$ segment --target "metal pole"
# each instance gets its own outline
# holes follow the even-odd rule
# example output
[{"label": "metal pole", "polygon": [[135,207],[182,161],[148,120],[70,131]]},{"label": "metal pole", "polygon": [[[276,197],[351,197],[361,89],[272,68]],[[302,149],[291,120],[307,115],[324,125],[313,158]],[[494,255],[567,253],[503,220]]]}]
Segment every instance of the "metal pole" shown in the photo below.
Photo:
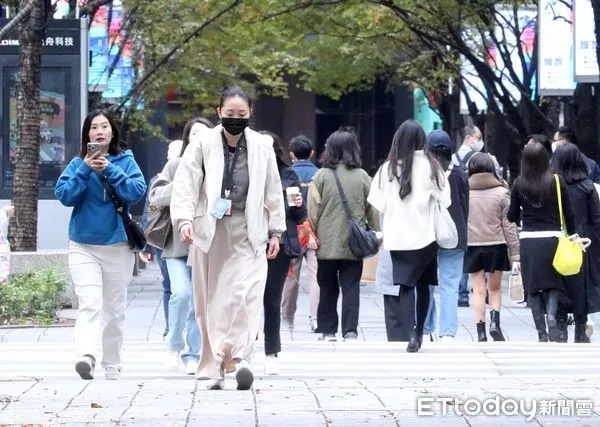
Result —
[{"label": "metal pole", "polygon": [[80,2],[78,1],[76,1],[75,16],[76,19],[79,19],[80,15]]},{"label": "metal pole", "polygon": [[[88,25],[87,18],[80,19],[80,30],[81,34],[80,41],[80,129],[83,129],[83,123],[88,112],[88,78],[89,66],[88,33]],[[79,1],[76,2],[79,6]]]}]

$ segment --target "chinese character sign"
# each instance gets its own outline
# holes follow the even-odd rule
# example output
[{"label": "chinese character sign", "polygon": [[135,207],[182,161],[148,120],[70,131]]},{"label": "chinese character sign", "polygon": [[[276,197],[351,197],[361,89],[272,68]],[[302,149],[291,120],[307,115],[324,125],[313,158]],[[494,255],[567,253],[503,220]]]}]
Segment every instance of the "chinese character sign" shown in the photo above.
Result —
[{"label": "chinese character sign", "polygon": [[595,26],[593,9],[590,0],[574,0],[574,31],[575,35],[574,40],[575,68],[575,81],[580,82],[586,82],[590,83],[599,81],[599,72],[596,51]]},{"label": "chinese character sign", "polygon": [[539,90],[542,95],[570,95],[576,86],[574,78],[573,37],[573,23],[572,0],[541,0],[539,12],[538,46],[539,54],[538,74],[539,78]]}]

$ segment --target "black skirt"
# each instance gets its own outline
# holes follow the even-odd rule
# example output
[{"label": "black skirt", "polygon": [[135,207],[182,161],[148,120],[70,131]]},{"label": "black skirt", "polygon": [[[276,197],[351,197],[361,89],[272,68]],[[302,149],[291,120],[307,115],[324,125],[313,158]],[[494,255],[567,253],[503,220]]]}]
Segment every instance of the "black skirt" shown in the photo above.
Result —
[{"label": "black skirt", "polygon": [[510,262],[508,256],[508,250],[506,244],[499,244],[501,245],[481,246],[469,246],[464,261],[464,273],[475,273],[483,270],[484,272],[489,273],[497,271],[510,271]]},{"label": "black skirt", "polygon": [[392,261],[394,285],[402,285],[414,287],[418,285],[437,285],[437,262],[438,244],[434,242],[424,248],[416,250],[406,251],[390,251]]},{"label": "black skirt", "polygon": [[549,237],[545,238],[526,238],[520,240],[520,251],[521,271],[524,288],[531,294],[546,290],[557,289],[564,292],[566,289],[566,279],[562,276],[554,269],[553,264],[554,257],[558,243],[558,237]]}]

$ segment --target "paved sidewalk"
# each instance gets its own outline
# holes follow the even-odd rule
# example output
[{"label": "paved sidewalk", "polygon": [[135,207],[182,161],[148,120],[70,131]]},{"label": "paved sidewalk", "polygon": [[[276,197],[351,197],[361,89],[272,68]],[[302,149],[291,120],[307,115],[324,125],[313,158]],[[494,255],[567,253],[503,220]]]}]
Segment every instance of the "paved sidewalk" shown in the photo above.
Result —
[{"label": "paved sidewalk", "polygon": [[[261,335],[258,342],[254,367],[257,378],[253,390],[248,392],[235,391],[235,378],[227,376],[225,391],[205,391],[191,376],[165,371],[162,366],[164,347],[162,336],[164,325],[158,270],[153,266],[134,279],[130,287],[124,350],[124,378],[117,382],[105,381],[100,368],[95,381],[83,382],[73,371],[74,349],[71,340],[72,328],[0,329],[0,424],[89,425],[214,426],[353,426],[370,424],[374,426],[441,425],[472,426],[487,425],[600,426],[600,345],[537,343],[529,310],[506,305],[502,312],[503,329],[509,341],[502,343],[474,343],[475,328],[469,308],[459,308],[460,331],[454,344],[426,342],[418,354],[405,353],[406,343],[386,343],[382,299],[370,286],[361,288],[360,338],[358,342],[321,343],[309,329],[307,293],[301,292],[294,332],[282,331],[283,351],[280,356],[281,376],[262,376],[264,358]],[[527,422],[524,415],[498,416],[477,415],[475,410],[457,402],[445,416],[439,403],[433,405],[437,417],[418,416],[417,397],[475,399],[535,399],[538,405],[531,422]],[[72,317],[74,313],[68,310],[62,314]],[[572,415],[558,418],[560,413]]]}]

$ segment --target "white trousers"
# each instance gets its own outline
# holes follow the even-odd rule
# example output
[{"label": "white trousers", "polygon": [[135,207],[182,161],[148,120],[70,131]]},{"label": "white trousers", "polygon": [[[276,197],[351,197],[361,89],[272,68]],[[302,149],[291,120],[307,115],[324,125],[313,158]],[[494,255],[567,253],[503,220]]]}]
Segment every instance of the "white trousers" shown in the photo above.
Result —
[{"label": "white trousers", "polygon": [[102,367],[115,366],[120,367],[127,296],[127,287],[132,279],[135,255],[126,242],[110,245],[94,245],[82,244],[71,241],[69,251],[69,265],[74,287],[79,303],[78,315],[75,327],[75,342],[78,355],[91,355],[95,357],[99,339],[101,333],[102,351]]}]

